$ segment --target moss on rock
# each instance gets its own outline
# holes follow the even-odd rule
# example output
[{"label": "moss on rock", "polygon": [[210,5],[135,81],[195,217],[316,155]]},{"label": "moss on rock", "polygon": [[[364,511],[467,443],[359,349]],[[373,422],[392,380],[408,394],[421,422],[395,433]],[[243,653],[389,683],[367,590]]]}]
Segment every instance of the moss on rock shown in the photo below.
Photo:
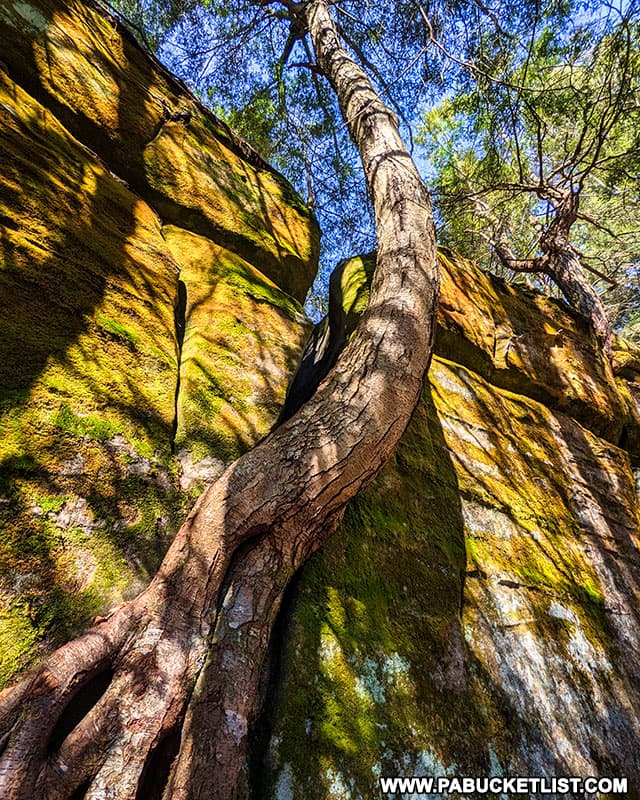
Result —
[{"label": "moss on rock", "polygon": [[[264,783],[268,797],[381,798],[380,775],[623,774],[640,778],[636,741],[640,690],[637,659],[640,583],[640,511],[627,452],[593,433],[561,409],[602,433],[612,434],[611,417],[625,402],[604,368],[587,360],[594,355],[588,332],[562,305],[505,286],[442,253],[444,276],[438,347],[463,363],[435,356],[429,374],[430,386],[393,458],[369,489],[350,504],[344,523],[326,548],[302,572],[285,615],[288,621],[279,668]],[[373,263],[368,257],[343,264],[334,285],[345,289],[343,305],[346,314],[366,296],[362,285]],[[515,347],[520,359],[509,359],[507,343],[514,336],[526,337]],[[554,353],[561,320],[568,330],[560,354]],[[598,405],[585,417],[586,400],[596,397]]]},{"label": "moss on rock", "polygon": [[[585,320],[563,303],[526,288],[507,284],[445,248],[439,248],[441,289],[435,350],[438,355],[465,365],[495,385],[532,398],[571,416],[593,432],[615,443],[619,441],[624,425],[638,425],[616,385],[611,365],[600,350]],[[336,272],[335,290],[341,295],[345,313],[352,315],[363,308],[368,295],[367,283],[375,263],[375,254],[348,260]],[[635,363],[632,349],[620,343],[616,351],[616,370]],[[350,323],[352,328],[358,318],[356,314]]]},{"label": "moss on rock", "polygon": [[[421,752],[429,752],[436,763],[449,763],[458,749],[467,750],[469,723],[486,730],[486,721],[475,719],[467,692],[461,686],[463,670],[460,607],[465,561],[462,515],[456,480],[428,390],[393,458],[368,489],[351,504],[339,532],[303,572],[293,600],[280,695],[283,700],[276,710],[271,750],[273,792],[276,796],[283,769],[288,773],[294,797],[377,797],[376,781],[379,776],[405,770]],[[436,711],[449,704],[448,719]],[[444,744],[444,730],[457,731]],[[335,791],[344,783],[344,794]]]},{"label": "moss on rock", "polygon": [[159,538],[153,522],[143,530],[134,528],[147,496],[156,494],[169,517],[178,511],[175,468],[170,476],[170,440],[176,385],[177,351],[172,307],[177,286],[177,268],[166,248],[157,216],[63,128],[53,115],[1,73],[0,134],[4,143],[0,157],[0,204],[2,260],[0,287],[3,315],[0,367],[2,414],[0,420],[0,489],[2,493],[2,621],[7,637],[0,652],[0,673],[4,680],[38,654],[37,643],[63,640],[106,606],[121,601],[128,588],[149,576],[175,528],[175,518]]},{"label": "moss on rock", "polygon": [[164,220],[209,237],[261,267],[262,272],[302,303],[317,268],[319,234],[316,220],[287,182],[220,120],[199,104],[186,88],[147,55],[114,17],[86,2],[51,0],[10,0],[0,12],[0,32],[4,43],[3,62],[14,80],[52,111],[75,137],[86,142],[160,214]]},{"label": "moss on rock", "polygon": [[[240,145],[155,65],[105,17],[89,6],[37,1],[4,5],[0,15],[11,76],[0,70],[0,298],[3,310],[0,364],[0,683],[4,683],[49,647],[68,638],[105,610],[138,592],[152,575],[204,481],[268,431],[278,415],[290,373],[308,329],[298,302],[263,273],[276,263],[266,256],[255,265],[208,239],[163,225],[157,212],[110,170],[124,174],[122,157],[132,155],[158,134],[158,92],[171,92],[208,126],[199,153],[231,194],[212,200],[231,228],[239,224],[234,215],[263,193],[263,207],[279,219],[272,223],[249,209],[243,222],[262,242],[251,251],[255,255],[274,247],[293,266],[300,294],[317,245],[314,224],[290,188],[262,163],[242,162]],[[177,318],[181,301],[180,279],[189,287],[187,333]],[[108,167],[75,136],[79,135],[104,157],[119,151]],[[118,137],[131,135],[127,148],[119,146]],[[142,81],[150,93],[143,103]]]},{"label": "moss on rock", "polygon": [[180,388],[177,407],[176,449],[196,463],[213,454],[223,462],[231,461],[268,433],[282,406],[288,381],[299,359],[309,328],[299,303],[243,258],[205,238],[179,228],[168,226],[163,231],[169,248],[180,265],[185,295],[185,323],[180,365]]}]

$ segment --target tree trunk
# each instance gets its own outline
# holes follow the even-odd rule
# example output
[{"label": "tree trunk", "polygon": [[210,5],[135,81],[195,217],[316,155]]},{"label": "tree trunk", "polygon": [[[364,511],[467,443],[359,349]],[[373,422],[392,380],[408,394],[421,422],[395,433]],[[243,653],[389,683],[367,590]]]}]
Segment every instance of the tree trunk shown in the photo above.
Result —
[{"label": "tree trunk", "polygon": [[[286,584],[294,572],[336,526],[348,501],[375,476],[398,442],[418,401],[431,354],[438,287],[434,232],[429,197],[399,135],[395,118],[379,99],[366,76],[341,47],[325,0],[294,6],[310,32],[319,65],[337,93],[343,115],[361,155],[377,226],[378,258],[369,303],[358,328],[332,370],[309,401],[294,416],[234,463],[206,490],[183,525],[152,582],[144,592],[100,624],[52,654],[37,670],[0,695],[0,796],[5,800],[69,798],[143,800],[162,796],[183,799],[241,796],[239,776],[248,725],[254,712],[261,669],[271,628]],[[170,775],[160,767],[179,752]]]},{"label": "tree trunk", "polygon": [[554,232],[554,235],[543,238],[541,242],[542,249],[546,256],[544,260],[544,272],[552,278],[571,306],[590,321],[599,343],[609,360],[612,356],[611,331],[611,324],[603,304],[584,271],[578,254],[569,241],[568,237]]},{"label": "tree trunk", "polygon": [[[547,189],[539,195],[554,208],[555,214],[551,224],[541,235],[540,245],[543,255],[531,258],[518,259],[507,243],[501,240],[491,243],[502,264],[516,272],[543,272],[551,278],[573,308],[590,321],[599,343],[609,360],[612,356],[611,341],[611,324],[601,299],[589,280],[582,266],[579,254],[570,243],[570,229],[578,217],[579,194],[569,189],[562,193],[557,189],[552,193]],[[477,213],[489,220],[497,227],[497,221],[485,204],[476,199],[475,206]]]},{"label": "tree trunk", "polygon": [[581,264],[579,255],[570,242],[570,231],[578,216],[580,193],[570,188],[553,197],[545,197],[555,209],[555,216],[540,240],[541,249],[544,255],[542,259],[543,271],[552,278],[571,306],[590,321],[599,343],[610,361],[612,355],[611,344],[611,325],[601,300],[588,279]]}]

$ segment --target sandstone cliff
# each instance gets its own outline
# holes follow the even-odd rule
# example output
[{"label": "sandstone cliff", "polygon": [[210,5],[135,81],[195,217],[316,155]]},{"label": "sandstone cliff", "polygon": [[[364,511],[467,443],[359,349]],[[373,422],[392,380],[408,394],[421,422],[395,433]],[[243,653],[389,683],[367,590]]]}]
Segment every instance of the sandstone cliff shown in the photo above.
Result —
[{"label": "sandstone cliff", "polygon": [[3,46],[0,80],[0,286],[3,314],[0,362],[0,486],[3,535],[0,540],[0,682],[35,659],[39,647],[65,638],[96,615],[136,593],[149,579],[203,483],[268,431],[277,416],[308,329],[300,304],[316,272],[318,227],[286,181],[147,56],[115,21],[87,4],[36,0],[4,4],[0,10],[0,34]]},{"label": "sandstone cliff", "polygon": [[[631,347],[619,342],[613,370],[594,344],[586,323],[563,304],[503,283],[443,250],[439,256],[443,278],[436,349],[422,401],[391,463],[350,507],[342,527],[322,553],[305,568],[290,598],[274,679],[263,791],[274,798],[365,798],[381,796],[376,778],[391,775],[625,775],[631,779],[631,796],[640,797],[639,556],[640,511],[632,467],[638,464],[638,365]],[[321,342],[345,340],[364,305],[373,257],[343,263],[332,279],[332,335],[315,337]],[[310,349],[304,361],[322,362],[321,353]]]},{"label": "sandstone cliff", "polygon": [[[276,420],[311,328],[300,307],[317,266],[318,234],[314,220],[287,183],[136,45],[116,21],[89,5],[58,0],[12,0],[0,7],[0,237],[2,320],[0,377],[0,681],[5,682],[46,650],[135,592],[147,581],[204,482],[266,433]],[[263,717],[250,764],[260,797],[375,798],[380,774],[617,774],[631,777],[633,796],[640,796],[639,506],[632,468],[640,462],[640,356],[620,341],[612,369],[595,346],[585,323],[562,304],[504,284],[443,251],[443,287],[435,358],[421,404],[391,464],[353,505],[329,547],[304,569],[289,597],[275,645]],[[343,264],[333,277],[333,328],[316,334],[337,352],[358,321],[373,260],[365,257]]]}]

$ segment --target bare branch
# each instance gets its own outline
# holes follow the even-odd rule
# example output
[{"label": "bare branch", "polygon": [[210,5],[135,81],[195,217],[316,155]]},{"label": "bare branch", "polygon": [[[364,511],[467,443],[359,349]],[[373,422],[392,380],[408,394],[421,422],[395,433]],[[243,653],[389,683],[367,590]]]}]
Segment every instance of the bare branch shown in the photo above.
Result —
[{"label": "bare branch", "polygon": [[578,212],[576,216],[577,219],[580,219],[590,224],[606,233],[610,236],[615,239],[619,239],[621,237],[612,230],[612,229],[601,223],[589,215],[583,212]]},{"label": "bare branch", "polygon": [[546,256],[527,258],[517,258],[506,241],[493,239],[482,231],[475,230],[472,232],[481,238],[491,247],[498,257],[503,266],[517,272],[544,272],[547,261]]}]

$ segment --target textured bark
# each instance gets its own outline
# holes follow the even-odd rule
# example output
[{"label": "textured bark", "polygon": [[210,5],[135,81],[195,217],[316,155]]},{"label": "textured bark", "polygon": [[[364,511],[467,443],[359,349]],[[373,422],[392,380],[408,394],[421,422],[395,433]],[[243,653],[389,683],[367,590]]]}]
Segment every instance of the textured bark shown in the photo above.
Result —
[{"label": "textured bark", "polygon": [[323,534],[300,544],[290,557],[286,552],[286,544],[268,537],[262,539],[249,553],[243,554],[234,567],[224,601],[224,613],[220,614],[205,665],[200,674],[183,724],[180,751],[164,795],[165,800],[199,799],[214,800],[240,800],[249,794],[246,757],[249,731],[259,709],[260,688],[271,634],[286,588],[295,572],[334,530],[342,516],[341,512],[334,520],[327,520]]},{"label": "textured bark", "polygon": [[[541,192],[541,197],[553,206],[555,213],[553,220],[540,239],[540,245],[543,255],[532,258],[518,259],[505,241],[493,242],[494,249],[503,264],[514,271],[525,272],[543,272],[553,280],[571,306],[589,320],[604,352],[611,360],[611,324],[599,295],[590,282],[582,266],[579,254],[570,242],[570,230],[578,216],[579,194],[569,191],[561,192],[557,189],[552,193]],[[491,219],[490,213],[484,204],[478,203],[475,207],[481,214]]]},{"label": "textured bark", "polygon": [[[141,595],[85,634],[52,654],[34,673],[0,695],[0,797],[9,800],[80,797],[131,800],[160,796],[163,780],[157,765],[170,759],[175,742],[180,748],[165,796],[179,799],[241,796],[239,776],[248,725],[255,708],[261,665],[281,597],[290,576],[333,530],[348,501],[373,478],[395,447],[419,398],[432,347],[438,287],[434,234],[429,197],[398,133],[394,114],[381,102],[364,73],[341,47],[325,0],[314,0],[296,8],[311,35],[319,66],[333,86],[361,156],[376,220],[379,253],[368,307],[355,333],[315,395],[289,420],[232,465],[205,491],[179,532],[153,581]],[[235,636],[243,626],[253,635]]]},{"label": "textured bark", "polygon": [[579,255],[570,243],[567,226],[559,222],[551,226],[541,241],[541,247],[544,253],[544,270],[554,281],[572,307],[589,320],[607,357],[611,359],[612,354],[611,343],[611,325],[602,301],[589,280],[582,266]]}]

